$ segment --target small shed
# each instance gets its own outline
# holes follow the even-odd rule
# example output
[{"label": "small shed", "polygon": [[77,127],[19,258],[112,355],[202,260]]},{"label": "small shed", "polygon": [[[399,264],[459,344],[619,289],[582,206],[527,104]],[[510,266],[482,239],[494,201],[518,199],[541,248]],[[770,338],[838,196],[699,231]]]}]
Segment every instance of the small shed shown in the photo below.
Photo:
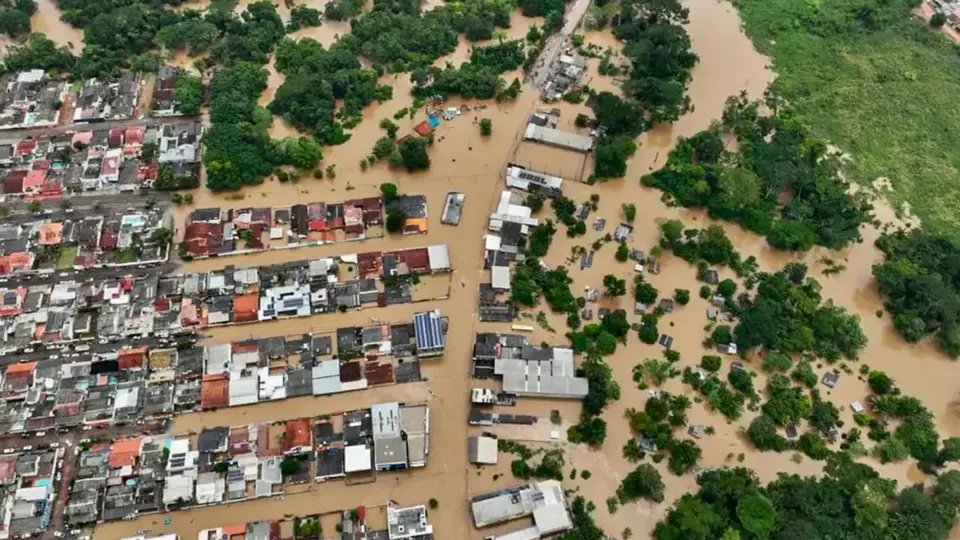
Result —
[{"label": "small shed", "polygon": [[834,372],[828,372],[823,375],[821,380],[822,384],[830,388],[834,388],[839,380],[839,375]]},{"label": "small shed", "polygon": [[854,412],[858,414],[863,413],[865,409],[864,408],[862,404],[858,401],[855,401],[851,403],[851,408]]},{"label": "small shed", "polygon": [[671,336],[666,334],[662,334],[659,339],[658,343],[665,348],[670,349],[675,339]]}]

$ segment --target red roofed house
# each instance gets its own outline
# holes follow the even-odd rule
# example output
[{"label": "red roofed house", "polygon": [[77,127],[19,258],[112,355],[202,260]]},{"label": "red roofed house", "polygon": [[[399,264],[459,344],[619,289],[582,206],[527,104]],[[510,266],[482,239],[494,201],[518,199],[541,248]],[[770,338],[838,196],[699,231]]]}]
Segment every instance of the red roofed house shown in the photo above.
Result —
[{"label": "red roofed house", "polygon": [[137,459],[140,455],[142,442],[140,438],[133,438],[131,439],[123,439],[115,441],[110,447],[109,464],[111,468],[133,467]]},{"label": "red roofed house", "polygon": [[47,176],[47,171],[42,169],[40,170],[32,170],[28,172],[23,182],[23,193],[28,196],[33,195],[37,195],[39,194]]},{"label": "red roofed house", "polygon": [[344,204],[343,209],[345,228],[346,232],[353,234],[360,234],[364,232],[363,209],[359,206],[348,206]]},{"label": "red roofed house", "polygon": [[425,137],[429,135],[433,130],[427,121],[423,121],[414,127],[414,131],[420,136]]},{"label": "red roofed house", "polygon": [[144,132],[143,128],[136,127],[138,128],[128,128],[125,133],[123,150],[124,156],[139,155],[144,141]]},{"label": "red roofed house", "polygon": [[229,403],[229,379],[227,374],[220,374],[216,375],[208,375],[204,376],[201,384],[201,408],[205,410],[226,407]]},{"label": "red roofed house", "polygon": [[37,141],[33,139],[27,139],[20,141],[17,145],[15,155],[18,156],[23,156],[32,154],[37,145]]},{"label": "red roofed house", "polygon": [[7,255],[0,256],[0,275],[22,272],[31,269],[35,256],[33,253],[21,252],[18,252]]},{"label": "red roofed house", "polygon": [[109,147],[114,148],[119,148],[123,145],[124,135],[124,130],[121,126],[113,129],[109,132],[108,143]]},{"label": "red roofed house", "polygon": [[186,251],[194,257],[207,256],[215,252],[221,246],[223,238],[223,228],[221,224],[215,223],[210,223],[196,222],[189,225],[185,228],[184,241]]},{"label": "red roofed house", "polygon": [[305,453],[312,451],[312,427],[309,418],[301,418],[287,421],[285,425],[285,434],[282,443],[282,449],[285,454]]},{"label": "red roofed house", "polygon": [[139,348],[127,349],[121,349],[118,354],[118,368],[124,370],[139,370],[143,369],[146,362],[148,349],[145,347],[137,347]]},{"label": "red roofed house", "polygon": [[57,245],[62,242],[63,223],[55,223],[54,222],[41,224],[38,235],[38,242],[40,246]]},{"label": "red roofed house", "polygon": [[27,363],[10,364],[4,374],[3,387],[4,393],[25,391],[33,385],[36,362],[27,362]]},{"label": "red roofed house", "polygon": [[7,194],[23,193],[23,184],[28,171],[24,170],[15,170],[9,172],[3,179],[3,192]]},{"label": "red roofed house", "polygon": [[235,295],[233,299],[233,319],[235,323],[258,321],[259,293],[255,292],[250,294],[240,295]]},{"label": "red roofed house", "polygon": [[44,200],[54,200],[62,198],[63,194],[63,186],[61,177],[57,176],[48,176],[45,180],[40,189],[39,197]]}]

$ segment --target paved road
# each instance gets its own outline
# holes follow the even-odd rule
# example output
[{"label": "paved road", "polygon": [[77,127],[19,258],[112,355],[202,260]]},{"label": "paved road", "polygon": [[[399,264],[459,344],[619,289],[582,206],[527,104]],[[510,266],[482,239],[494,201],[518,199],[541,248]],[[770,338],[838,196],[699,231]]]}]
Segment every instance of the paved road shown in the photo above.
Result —
[{"label": "paved road", "polygon": [[167,346],[172,346],[179,341],[196,341],[203,338],[203,334],[196,333],[174,338],[168,338],[168,343],[164,343],[164,340],[158,337],[134,338],[125,338],[121,341],[102,344],[96,341],[82,343],[91,348],[82,352],[78,352],[71,350],[60,351],[56,349],[36,350],[30,353],[16,354],[8,354],[0,358],[0,367],[16,363],[36,361],[49,359],[53,356],[58,356],[57,360],[63,363],[68,361],[88,361],[91,355],[112,352],[126,346],[156,348]]},{"label": "paved road", "polygon": [[[32,214],[28,209],[30,203],[18,198],[9,198],[2,205],[8,213],[3,218],[3,223],[24,223],[41,219],[59,220],[70,219],[77,219],[87,214],[108,214],[111,209],[147,208],[147,201],[153,200],[155,206],[163,209],[171,205],[170,194],[163,192],[150,191],[147,196],[137,193],[133,193],[94,195],[80,195],[67,197],[61,200],[42,201],[41,205],[44,211],[50,211],[50,214]],[[64,211],[61,204],[64,199],[72,204],[70,212]]]},{"label": "paved road", "polygon": [[33,137],[48,136],[81,131],[109,129],[120,127],[127,127],[150,126],[165,124],[179,125],[197,121],[200,117],[183,117],[151,118],[135,118],[97,123],[77,124],[69,124],[59,126],[4,130],[0,131],[0,140],[6,140]]},{"label": "paved road", "polygon": [[163,275],[172,273],[180,266],[175,262],[166,262],[140,268],[136,266],[111,268],[93,268],[77,270],[73,269],[68,270],[56,271],[50,274],[33,274],[13,275],[0,279],[0,287],[5,288],[20,286],[31,286],[55,284],[65,281],[79,281],[89,279],[104,279],[132,275],[136,277],[145,277],[159,274]]},{"label": "paved road", "polygon": [[579,26],[592,0],[577,0],[566,14],[564,27],[557,33],[549,37],[534,68],[534,76],[533,85],[539,89],[543,89],[554,72],[558,59],[566,47],[570,38]]}]

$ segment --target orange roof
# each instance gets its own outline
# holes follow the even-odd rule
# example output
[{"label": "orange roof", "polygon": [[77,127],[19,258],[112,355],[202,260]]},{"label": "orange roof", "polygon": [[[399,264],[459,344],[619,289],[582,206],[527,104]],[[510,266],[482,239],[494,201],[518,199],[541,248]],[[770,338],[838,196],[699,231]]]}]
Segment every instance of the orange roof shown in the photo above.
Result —
[{"label": "orange roof", "polygon": [[246,524],[244,523],[242,524],[236,524],[222,527],[223,535],[230,537],[236,535],[246,534]]},{"label": "orange roof", "polygon": [[209,409],[223,407],[229,405],[229,380],[226,375],[209,375],[204,377],[201,386],[201,409]]},{"label": "orange roof", "polygon": [[112,468],[118,468],[126,466],[132,466],[135,462],[136,458],[140,455],[141,445],[141,439],[136,438],[130,439],[123,439],[115,441],[110,448],[110,452],[109,463]]},{"label": "orange roof", "polygon": [[285,436],[282,443],[284,452],[299,447],[307,447],[312,445],[312,432],[309,418],[300,418],[285,422]]},{"label": "orange roof", "polygon": [[142,368],[145,359],[147,354],[147,347],[138,347],[140,348],[126,349],[121,349],[118,353],[118,362],[120,369],[129,369]]},{"label": "orange roof", "polygon": [[29,362],[25,363],[12,364],[8,366],[6,372],[5,372],[7,376],[14,374],[31,373],[33,372],[37,362]]},{"label": "orange roof", "polygon": [[259,304],[259,293],[249,293],[251,294],[235,295],[233,299],[233,308],[235,319],[245,321],[256,320]]},{"label": "orange roof", "polygon": [[40,245],[56,245],[62,243],[62,232],[64,227],[63,223],[45,223],[40,228],[38,241]]}]

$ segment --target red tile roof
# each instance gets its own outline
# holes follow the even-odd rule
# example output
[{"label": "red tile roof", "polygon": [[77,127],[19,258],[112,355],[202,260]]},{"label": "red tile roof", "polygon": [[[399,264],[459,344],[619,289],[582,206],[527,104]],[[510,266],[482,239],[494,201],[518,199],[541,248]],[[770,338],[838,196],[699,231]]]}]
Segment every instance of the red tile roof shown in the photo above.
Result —
[{"label": "red tile roof", "polygon": [[113,443],[110,448],[109,464],[113,468],[118,468],[134,465],[137,457],[139,457],[141,448],[141,439],[137,438],[119,440]]},{"label": "red tile roof", "polygon": [[201,409],[208,409],[218,408],[227,406],[229,402],[229,380],[226,374],[204,376],[201,386]]},{"label": "red tile roof", "polygon": [[312,430],[309,418],[298,419],[287,421],[285,427],[285,436],[282,443],[283,452],[286,452],[294,448],[312,446]]}]

